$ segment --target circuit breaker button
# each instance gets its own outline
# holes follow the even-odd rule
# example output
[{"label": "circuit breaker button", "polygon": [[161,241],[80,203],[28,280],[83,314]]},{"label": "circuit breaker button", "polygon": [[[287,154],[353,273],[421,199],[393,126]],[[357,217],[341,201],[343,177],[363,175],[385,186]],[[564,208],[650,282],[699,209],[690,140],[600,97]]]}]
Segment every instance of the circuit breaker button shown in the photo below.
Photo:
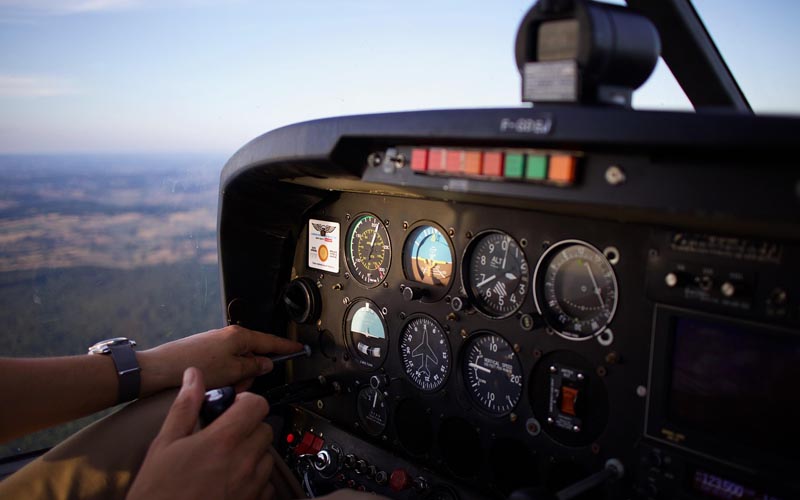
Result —
[{"label": "circuit breaker button", "polygon": [[417,172],[423,172],[427,171],[428,167],[428,149],[423,149],[416,148],[412,150],[411,157],[411,167],[412,171]]},{"label": "circuit breaker button", "polygon": [[576,176],[576,158],[568,155],[554,155],[550,157],[548,173],[548,180],[565,184],[571,184],[575,182]]}]

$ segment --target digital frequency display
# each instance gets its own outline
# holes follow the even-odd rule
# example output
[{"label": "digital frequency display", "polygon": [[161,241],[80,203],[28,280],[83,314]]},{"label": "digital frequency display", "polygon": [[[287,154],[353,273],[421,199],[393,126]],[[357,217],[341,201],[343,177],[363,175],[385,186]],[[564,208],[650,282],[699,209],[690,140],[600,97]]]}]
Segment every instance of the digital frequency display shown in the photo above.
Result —
[{"label": "digital frequency display", "polygon": [[680,425],[695,429],[699,437],[724,445],[729,444],[748,447],[783,455],[797,453],[785,444],[800,442],[800,427],[794,424],[800,420],[800,407],[797,403],[797,390],[800,377],[800,338],[793,335],[783,335],[770,330],[678,317],[674,322],[672,379],[667,412],[670,420]]},{"label": "digital frequency display", "polygon": [[696,470],[691,483],[692,489],[709,497],[724,500],[781,500],[780,498],[744,485],[701,470]]}]

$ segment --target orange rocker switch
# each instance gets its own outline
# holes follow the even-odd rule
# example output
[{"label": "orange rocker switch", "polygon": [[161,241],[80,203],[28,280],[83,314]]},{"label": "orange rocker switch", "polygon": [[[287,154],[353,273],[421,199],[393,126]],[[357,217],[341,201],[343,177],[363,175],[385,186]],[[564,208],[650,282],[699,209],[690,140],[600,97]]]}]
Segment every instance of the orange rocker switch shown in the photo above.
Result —
[{"label": "orange rocker switch", "polygon": [[568,415],[576,416],[576,412],[575,408],[578,396],[579,389],[566,386],[561,386],[561,412]]}]

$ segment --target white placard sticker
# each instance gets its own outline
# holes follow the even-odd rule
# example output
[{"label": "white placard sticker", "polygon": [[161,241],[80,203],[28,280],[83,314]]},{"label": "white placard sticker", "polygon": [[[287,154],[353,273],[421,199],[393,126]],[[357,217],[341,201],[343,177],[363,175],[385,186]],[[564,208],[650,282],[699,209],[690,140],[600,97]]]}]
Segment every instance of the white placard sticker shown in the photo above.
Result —
[{"label": "white placard sticker", "polygon": [[310,219],[308,225],[308,262],[309,267],[334,273],[339,273],[339,260],[340,224],[336,222],[326,221],[322,220]]}]

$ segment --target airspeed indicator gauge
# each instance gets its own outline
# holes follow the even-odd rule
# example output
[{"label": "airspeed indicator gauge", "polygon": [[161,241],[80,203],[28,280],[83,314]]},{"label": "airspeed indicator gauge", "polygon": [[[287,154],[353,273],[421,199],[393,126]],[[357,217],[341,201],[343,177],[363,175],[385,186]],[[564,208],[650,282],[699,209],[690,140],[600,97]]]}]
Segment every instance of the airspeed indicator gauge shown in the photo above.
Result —
[{"label": "airspeed indicator gauge", "polygon": [[377,216],[370,214],[361,214],[355,218],[349,229],[346,244],[346,261],[351,275],[359,284],[369,287],[377,286],[385,280],[391,261],[391,247],[387,227]]}]

